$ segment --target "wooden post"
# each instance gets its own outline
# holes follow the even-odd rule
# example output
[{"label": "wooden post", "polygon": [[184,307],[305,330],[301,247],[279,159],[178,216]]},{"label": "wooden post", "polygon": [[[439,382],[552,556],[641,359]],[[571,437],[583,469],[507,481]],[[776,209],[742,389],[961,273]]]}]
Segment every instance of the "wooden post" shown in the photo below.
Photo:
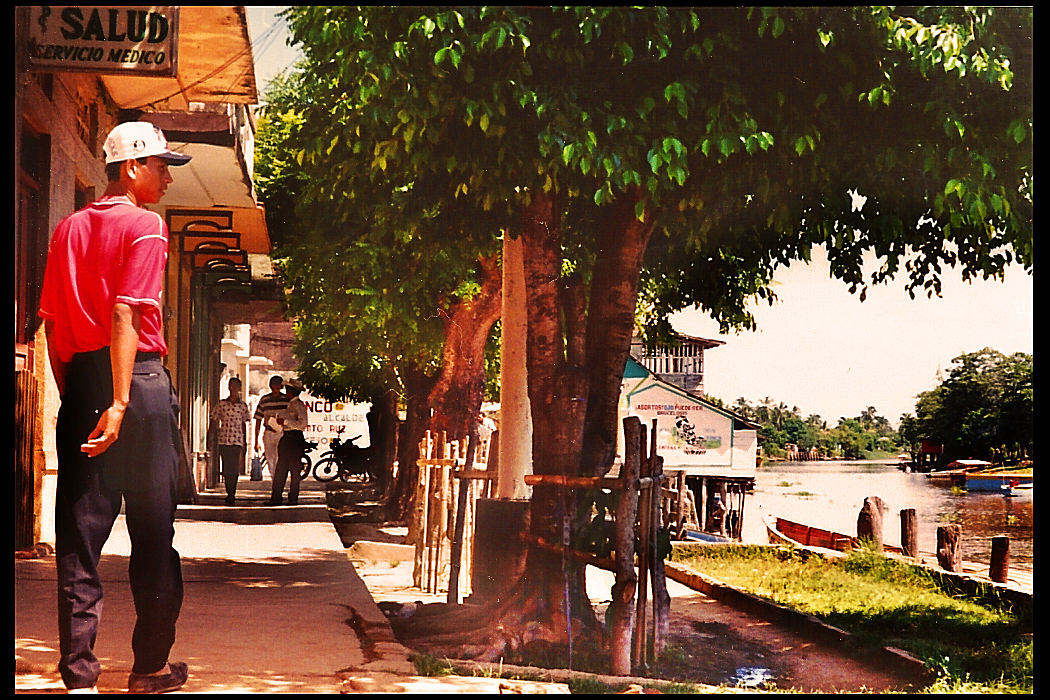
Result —
[{"label": "wooden post", "polygon": [[426,436],[419,444],[418,476],[415,495],[413,526],[414,533],[410,533],[414,538],[415,549],[413,575],[413,586],[421,589],[425,588],[426,574],[426,566],[428,518],[428,490],[429,468],[425,463],[430,457],[432,448],[431,435],[428,430]]},{"label": "wooden post", "polygon": [[901,526],[901,541],[903,552],[906,556],[916,558],[919,556],[918,551],[918,527],[916,511],[914,508],[909,508],[900,510]]},{"label": "wooden post", "polygon": [[624,486],[617,506],[615,528],[616,578],[612,591],[612,626],[610,644],[612,674],[622,676],[631,674],[631,645],[635,613],[633,603],[636,590],[637,578],[634,565],[635,524],[638,510],[638,499],[635,484],[640,473],[639,442],[641,424],[639,418],[631,416],[623,420],[625,436],[625,455],[621,473]]},{"label": "wooden post", "polygon": [[[653,507],[654,521],[652,528],[650,564],[651,579],[653,595],[653,660],[655,661],[662,651],[669,632],[670,596],[667,590],[664,561],[659,552],[658,531],[660,527],[659,508]],[[654,488],[659,493],[662,487],[663,459],[655,454],[655,439],[651,457],[654,480]],[[655,435],[655,418],[654,420],[654,437]]]},{"label": "wooden post", "polygon": [[[650,557],[650,529],[651,525],[653,486],[641,486],[639,491],[638,514],[638,583],[636,603],[636,614],[632,655],[633,667],[638,670],[645,666],[646,662],[645,654],[646,650],[647,626],[646,613],[647,591]],[[646,437],[645,426],[640,426],[638,456],[640,463],[640,477],[645,478],[651,476],[651,465],[646,452]]]},{"label": "wooden post", "polygon": [[865,498],[863,507],[858,517],[857,526],[857,539],[869,539],[875,542],[878,551],[882,551],[883,545],[883,518],[886,508],[884,501],[879,496],[871,496]]},{"label": "wooden post", "polygon": [[676,520],[674,534],[675,538],[680,540],[685,539],[686,503],[686,492],[687,488],[684,470],[679,470],[676,474],[675,480],[677,496],[676,513]]},{"label": "wooden post", "polygon": [[999,583],[1006,583],[1008,578],[1010,561],[1009,550],[1010,540],[1008,536],[994,536],[992,540],[991,561],[989,575],[992,581]]},{"label": "wooden post", "polygon": [[957,524],[938,526],[937,533],[937,556],[940,566],[950,572],[961,572],[961,557],[960,546],[962,526]]},{"label": "wooden post", "polygon": [[[455,522],[451,553],[450,574],[447,598],[447,604],[459,604],[459,581],[463,546],[465,522],[469,491],[472,482],[464,480],[459,480]],[[472,422],[472,426],[470,430],[466,459],[464,465],[464,470],[473,470],[473,463],[477,448],[478,436],[476,423]]]}]

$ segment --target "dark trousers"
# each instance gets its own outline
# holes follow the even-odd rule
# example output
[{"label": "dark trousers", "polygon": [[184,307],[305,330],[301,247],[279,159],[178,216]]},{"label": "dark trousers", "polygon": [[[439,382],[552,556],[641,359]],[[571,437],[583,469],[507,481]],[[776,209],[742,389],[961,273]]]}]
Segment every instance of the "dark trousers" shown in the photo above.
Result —
[{"label": "dark trousers", "polygon": [[235,496],[238,479],[243,468],[244,460],[244,447],[239,445],[225,445],[219,444],[217,448],[218,455],[221,462],[221,469],[228,501],[232,500]]},{"label": "dark trousers", "polygon": [[104,454],[90,459],[79,449],[113,399],[108,350],[104,350],[76,355],[70,365],[57,423],[56,438],[59,464],[56,509],[56,552],[61,675],[67,688],[93,687],[102,669],[93,651],[102,609],[103,592],[98,567],[102,549],[123,504],[131,543],[129,578],[137,619],[132,635],[133,673],[146,674],[163,669],[175,638],[175,627],[183,597],[180,557],[172,546],[176,505],[178,409],[169,377],[157,355],[140,355],[134,366],[131,397],[118,439]]},{"label": "dark trousers", "polygon": [[305,439],[301,431],[285,430],[278,445],[278,459],[273,479],[271,502],[280,502],[287,477],[291,476],[288,501],[289,504],[296,504],[299,495],[302,467],[302,458],[306,448]]}]

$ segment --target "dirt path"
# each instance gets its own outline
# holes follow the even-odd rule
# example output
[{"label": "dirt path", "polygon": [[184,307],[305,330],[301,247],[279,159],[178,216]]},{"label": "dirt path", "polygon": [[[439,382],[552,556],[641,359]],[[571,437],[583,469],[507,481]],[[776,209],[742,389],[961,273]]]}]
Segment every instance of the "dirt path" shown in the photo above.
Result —
[{"label": "dirt path", "polygon": [[689,675],[692,680],[713,684],[731,682],[734,678],[747,682],[758,682],[767,677],[780,688],[793,688],[807,692],[906,690],[910,688],[908,679],[876,665],[862,662],[824,644],[818,643],[765,621],[759,620],[704,595],[698,594],[673,596],[671,611],[670,645],[678,650],[667,656],[674,661],[668,663],[664,673]]},{"label": "dirt path", "polygon": [[[672,597],[669,649],[653,676],[715,685],[772,681],[780,688],[795,688],[805,692],[909,690],[909,678],[882,664],[864,662],[827,645],[749,615],[669,579],[668,590]],[[445,594],[427,594],[412,587],[412,552],[408,547],[387,546],[399,539],[400,531],[396,529],[377,530],[372,538],[359,526],[355,526],[354,539],[358,543],[351,551],[355,567],[377,602],[422,603],[445,602]],[[609,598],[613,575],[590,566],[588,570],[588,590],[598,610],[602,611]]]}]

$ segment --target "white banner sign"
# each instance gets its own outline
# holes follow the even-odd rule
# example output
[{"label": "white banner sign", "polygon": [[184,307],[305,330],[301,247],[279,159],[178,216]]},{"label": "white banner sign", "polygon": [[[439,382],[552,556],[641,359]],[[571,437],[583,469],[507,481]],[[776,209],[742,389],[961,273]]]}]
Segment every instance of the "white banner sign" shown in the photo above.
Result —
[{"label": "white banner sign", "polygon": [[178,7],[122,6],[34,6],[31,13],[29,62],[32,69],[51,72],[80,71],[99,73],[150,76],[173,76],[177,75]]},{"label": "white banner sign", "polygon": [[303,435],[308,441],[317,443],[317,447],[309,453],[314,463],[330,449],[331,438],[339,437],[344,443],[356,438],[354,444],[363,448],[370,446],[370,438],[367,420],[367,414],[372,404],[366,403],[356,404],[340,402],[330,402],[312,397],[304,391],[300,397],[307,409],[309,426]]},{"label": "white banner sign", "polygon": [[654,417],[657,422],[657,451],[664,459],[665,467],[673,466],[732,465],[733,420],[710,408],[654,383],[629,396],[629,414],[638,416],[644,425],[650,426]]}]

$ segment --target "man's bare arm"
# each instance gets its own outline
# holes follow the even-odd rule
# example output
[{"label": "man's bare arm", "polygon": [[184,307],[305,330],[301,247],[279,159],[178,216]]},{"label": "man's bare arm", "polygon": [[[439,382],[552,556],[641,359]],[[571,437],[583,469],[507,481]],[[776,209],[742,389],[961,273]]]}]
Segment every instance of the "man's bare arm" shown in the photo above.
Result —
[{"label": "man's bare arm", "polygon": [[61,397],[65,392],[66,377],[68,365],[58,355],[54,336],[55,330],[54,320],[47,318],[44,323],[45,334],[47,341],[48,356],[52,371],[54,377]]}]

